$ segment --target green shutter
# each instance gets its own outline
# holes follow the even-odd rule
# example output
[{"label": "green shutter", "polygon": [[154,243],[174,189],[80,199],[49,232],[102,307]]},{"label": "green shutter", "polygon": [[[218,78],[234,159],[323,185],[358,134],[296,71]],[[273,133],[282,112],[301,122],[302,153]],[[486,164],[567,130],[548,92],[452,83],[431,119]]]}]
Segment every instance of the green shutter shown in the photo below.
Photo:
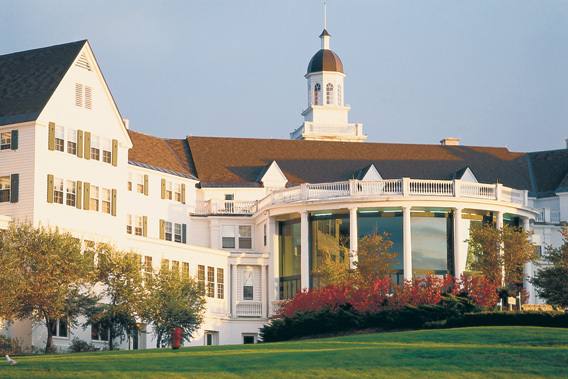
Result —
[{"label": "green shutter", "polygon": [[163,240],[165,239],[165,228],[164,221],[165,220],[161,219],[159,221],[159,238]]},{"label": "green shutter", "polygon": [[144,175],[144,195],[148,196],[148,175]]},{"label": "green shutter", "polygon": [[17,150],[18,148],[18,130],[12,130],[11,133],[11,150]]},{"label": "green shutter", "polygon": [[11,174],[10,193],[10,202],[13,203],[17,203],[19,200],[19,174]]},{"label": "green shutter", "polygon": [[186,224],[182,224],[182,243],[186,244],[186,238],[187,228]]},{"label": "green shutter", "polygon": [[84,185],[83,207],[84,210],[89,210],[90,202],[90,183],[85,182]]},{"label": "green shutter", "polygon": [[117,195],[117,191],[116,189],[112,189],[111,208],[111,212],[112,216],[116,216]]},{"label": "green shutter", "polygon": [[112,165],[116,167],[117,165],[117,161],[118,145],[118,141],[115,139],[113,139],[112,142]]},{"label": "green shutter", "polygon": [[83,138],[83,131],[81,130],[77,130],[77,157],[82,158],[83,158],[84,141]]},{"label": "green shutter", "polygon": [[83,190],[82,183],[81,181],[77,181],[76,196],[76,207],[77,209],[81,209],[82,207],[82,192]]},{"label": "green shutter", "polygon": [[185,195],[185,185],[183,182],[181,185],[181,203],[184,204],[185,204],[186,200]]},{"label": "green shutter", "polygon": [[55,150],[55,123],[51,122],[49,122],[48,133],[48,149],[51,151]]},{"label": "green shutter", "polygon": [[84,132],[84,158],[88,160],[90,159],[91,139],[91,133],[89,132]]},{"label": "green shutter", "polygon": [[143,236],[146,237],[147,237],[147,216],[143,216]]},{"label": "green shutter", "polygon": [[53,203],[54,189],[54,176],[50,174],[48,174],[47,179],[47,199],[48,203]]},{"label": "green shutter", "polygon": [[161,199],[165,199],[166,197],[166,181],[165,179],[161,179]]}]

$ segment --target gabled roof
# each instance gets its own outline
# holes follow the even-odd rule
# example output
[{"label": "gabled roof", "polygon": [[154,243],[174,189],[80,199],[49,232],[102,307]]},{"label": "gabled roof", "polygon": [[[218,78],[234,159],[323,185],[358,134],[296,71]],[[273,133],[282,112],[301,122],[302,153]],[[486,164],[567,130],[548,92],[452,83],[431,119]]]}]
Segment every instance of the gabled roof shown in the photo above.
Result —
[{"label": "gabled roof", "polygon": [[36,120],[48,102],[57,87],[81,50],[88,41],[84,40],[77,42],[37,49],[0,56],[0,125],[32,121]]},{"label": "gabled roof", "polygon": [[[134,131],[128,130],[129,136],[134,146],[129,150],[129,163],[133,165],[188,178],[196,179],[194,172],[191,171],[187,164],[185,153],[181,156],[177,154],[183,151],[183,140],[167,140]],[[172,141],[176,149],[172,148]]]},{"label": "gabled roof", "polygon": [[364,167],[374,165],[384,179],[407,177],[422,179],[451,179],[456,172],[467,166],[475,172],[478,180],[484,183],[502,183],[507,186],[519,189],[530,189],[530,176],[528,172],[524,153],[514,153],[505,148],[429,145],[337,142],[323,141],[257,139],[200,137],[188,137],[187,141],[201,186],[259,186],[257,179],[264,167],[273,161],[277,161],[280,168],[289,180],[288,185],[307,182],[311,183],[341,181],[351,179]]}]

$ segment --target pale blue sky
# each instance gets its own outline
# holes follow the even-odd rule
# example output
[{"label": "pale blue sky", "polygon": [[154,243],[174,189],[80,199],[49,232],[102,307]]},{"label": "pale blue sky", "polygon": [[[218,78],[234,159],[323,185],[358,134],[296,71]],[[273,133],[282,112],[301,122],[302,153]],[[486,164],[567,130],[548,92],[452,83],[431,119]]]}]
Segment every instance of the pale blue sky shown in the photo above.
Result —
[{"label": "pale blue sky", "polygon": [[[437,144],[444,137],[459,137],[463,145],[508,146],[511,151],[532,151],[564,148],[568,132],[568,0],[414,0],[341,1],[327,0],[327,28],[332,37],[330,47],[342,58],[345,74],[345,102],[351,105],[350,122],[364,123],[364,131],[372,142]],[[123,117],[131,119],[131,129],[161,137],[182,138],[188,135],[286,139],[304,121],[300,113],[307,105],[305,73],[310,58],[320,47],[319,35],[323,28],[323,1],[204,1],[170,0],[152,1],[0,0],[0,55],[88,38]]]}]

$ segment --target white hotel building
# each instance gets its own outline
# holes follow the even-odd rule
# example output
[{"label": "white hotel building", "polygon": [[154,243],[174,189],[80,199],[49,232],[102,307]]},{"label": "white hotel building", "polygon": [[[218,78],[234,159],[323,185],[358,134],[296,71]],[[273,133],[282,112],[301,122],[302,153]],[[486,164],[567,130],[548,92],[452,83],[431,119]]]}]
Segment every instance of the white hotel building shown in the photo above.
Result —
[{"label": "white hotel building", "polygon": [[[162,260],[205,281],[207,293],[206,319],[190,344],[236,344],[256,341],[259,328],[266,323],[276,301],[293,296],[298,289],[313,286],[310,271],[317,265],[318,253],[323,247],[347,264],[351,258],[341,247],[345,246],[355,255],[358,239],[374,230],[390,232],[399,261],[395,278],[399,281],[428,273],[458,275],[468,269],[467,242],[471,222],[494,222],[499,226],[507,223],[534,230],[537,245],[560,244],[559,224],[568,219],[568,149],[527,153],[496,147],[461,146],[458,139],[445,139],[438,145],[366,143],[361,124],[348,123],[349,106],[344,104],[344,74],[340,58],[329,49],[329,34],[322,31],[322,48],[312,58],[307,69],[308,101],[303,123],[287,140],[196,137],[165,139],[132,131],[121,116],[87,40],[0,56],[0,229],[12,221],[56,226],[86,241],[105,241],[140,254],[146,265],[158,268]],[[2,332],[34,345],[44,345],[45,327],[17,321]],[[60,328],[53,343],[64,348],[74,336],[91,342],[90,330]],[[154,347],[151,325],[143,326],[137,341],[130,341],[130,347]],[[525,282],[533,302],[538,301],[529,283]],[[533,264],[526,265],[527,276],[533,274]],[[95,345],[103,343],[93,335]]]}]

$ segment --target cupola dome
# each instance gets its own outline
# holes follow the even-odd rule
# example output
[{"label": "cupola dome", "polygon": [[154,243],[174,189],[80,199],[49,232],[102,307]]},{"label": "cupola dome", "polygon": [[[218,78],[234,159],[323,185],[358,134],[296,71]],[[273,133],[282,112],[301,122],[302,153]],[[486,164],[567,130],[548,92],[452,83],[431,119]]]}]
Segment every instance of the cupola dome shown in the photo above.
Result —
[{"label": "cupola dome", "polygon": [[326,29],[324,29],[320,36],[322,43],[322,47],[311,59],[308,65],[307,74],[316,72],[327,71],[338,72],[343,73],[343,66],[341,61],[338,55],[329,49],[329,40],[330,36]]}]

